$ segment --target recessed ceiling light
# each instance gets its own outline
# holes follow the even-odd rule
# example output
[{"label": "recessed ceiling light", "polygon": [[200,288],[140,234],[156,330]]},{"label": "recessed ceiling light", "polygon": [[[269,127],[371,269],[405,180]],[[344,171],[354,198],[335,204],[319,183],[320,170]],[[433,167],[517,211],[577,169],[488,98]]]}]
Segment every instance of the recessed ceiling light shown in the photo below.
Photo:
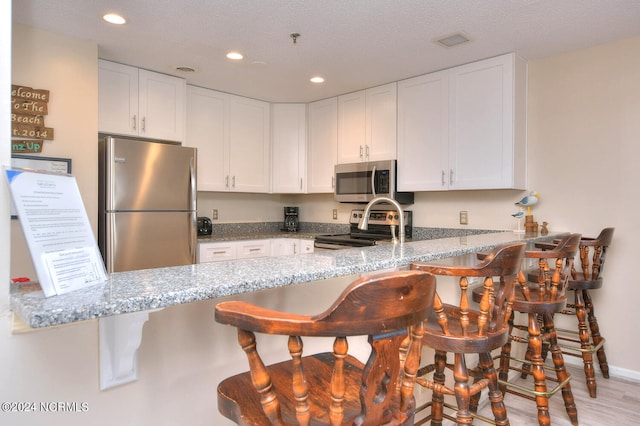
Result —
[{"label": "recessed ceiling light", "polygon": [[125,24],[126,22],[125,18],[120,15],[113,13],[108,13],[110,14],[105,14],[103,17],[104,20],[112,24],[121,25]]},{"label": "recessed ceiling light", "polygon": [[454,34],[437,39],[435,42],[445,47],[451,47],[468,42],[472,39],[468,36],[461,33]]},{"label": "recessed ceiling light", "polygon": [[230,52],[226,54],[226,57],[233,60],[239,60],[243,59],[243,55],[241,53],[237,52]]},{"label": "recessed ceiling light", "polygon": [[321,83],[322,83],[326,80],[324,78],[319,76],[315,76],[310,79],[310,82],[318,84]]}]

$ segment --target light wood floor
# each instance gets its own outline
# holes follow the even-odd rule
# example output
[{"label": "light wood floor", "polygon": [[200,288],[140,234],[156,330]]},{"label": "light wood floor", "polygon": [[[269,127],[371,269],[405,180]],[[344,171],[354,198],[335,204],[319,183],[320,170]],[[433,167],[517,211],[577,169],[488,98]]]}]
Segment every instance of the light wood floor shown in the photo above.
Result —
[{"label": "light wood floor", "polygon": [[[582,368],[577,366],[567,365],[567,369],[572,376],[571,387],[578,411],[579,425],[590,426],[617,425],[640,425],[640,383],[617,378],[604,379],[596,366],[597,398],[589,398]],[[505,399],[509,419],[512,426],[536,425],[538,423],[535,402],[514,395],[506,394]],[[565,410],[562,395],[558,393],[549,399],[551,421],[552,425],[571,425]],[[480,410],[480,414],[492,417],[490,408],[488,405]]]}]

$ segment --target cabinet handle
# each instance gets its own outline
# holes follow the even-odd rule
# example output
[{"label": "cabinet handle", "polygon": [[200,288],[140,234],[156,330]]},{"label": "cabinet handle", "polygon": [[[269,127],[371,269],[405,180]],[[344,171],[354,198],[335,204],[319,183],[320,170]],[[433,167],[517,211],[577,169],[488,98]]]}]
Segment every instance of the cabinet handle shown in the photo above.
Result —
[{"label": "cabinet handle", "polygon": [[363,159],[363,147],[364,146],[360,145],[360,153],[359,155],[360,159]]},{"label": "cabinet handle", "polygon": [[235,174],[232,178],[232,188],[236,189],[235,188],[236,184],[236,179]]},{"label": "cabinet handle", "polygon": [[450,170],[450,176],[449,181],[450,185],[453,185],[454,181],[454,172],[451,168]]},{"label": "cabinet handle", "polygon": [[303,180],[304,179],[300,178],[300,190],[302,190],[303,186]]},{"label": "cabinet handle", "polygon": [[227,176],[229,175],[225,176],[225,187],[228,188],[229,188],[229,176]]},{"label": "cabinet handle", "polygon": [[331,181],[331,188],[335,189],[335,176],[332,176]]},{"label": "cabinet handle", "polygon": [[143,117],[142,120],[142,124],[141,122],[142,127],[142,131],[145,132],[146,130],[146,117]]},{"label": "cabinet handle", "polygon": [[132,126],[133,130],[136,130],[137,126],[137,115],[133,115],[132,122]]},{"label": "cabinet handle", "polygon": [[369,146],[367,145],[365,145],[365,155],[366,159],[369,159],[370,155]]},{"label": "cabinet handle", "polygon": [[293,244],[294,254],[297,254],[297,244],[295,243]]},{"label": "cabinet handle", "polygon": [[441,175],[441,181],[443,188],[445,185],[445,172],[446,171],[442,170]]},{"label": "cabinet handle", "polygon": [[215,255],[219,255],[224,254],[227,252],[225,251],[214,251],[213,254]]},{"label": "cabinet handle", "polygon": [[252,248],[248,250],[251,252],[256,252],[262,250],[259,248]]}]

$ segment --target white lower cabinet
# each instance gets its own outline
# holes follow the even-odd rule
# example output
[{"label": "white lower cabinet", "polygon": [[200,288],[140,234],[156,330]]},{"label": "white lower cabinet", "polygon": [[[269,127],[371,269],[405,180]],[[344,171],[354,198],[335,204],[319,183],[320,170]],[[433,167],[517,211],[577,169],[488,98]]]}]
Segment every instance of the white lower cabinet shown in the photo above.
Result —
[{"label": "white lower cabinet", "polygon": [[204,263],[220,261],[233,260],[237,259],[236,252],[236,242],[231,241],[227,242],[220,242],[200,243],[198,244],[197,259],[197,263]]},{"label": "white lower cabinet", "polygon": [[281,238],[271,239],[271,256],[293,255],[298,254],[313,253],[314,249],[313,240],[307,239]]},{"label": "white lower cabinet", "polygon": [[270,257],[310,253],[314,253],[313,239],[279,238],[272,239],[244,240],[217,242],[202,242],[198,244],[197,262],[202,263],[262,257]]},{"label": "white lower cabinet", "polygon": [[263,257],[267,257],[271,255],[271,246],[269,240],[265,239],[260,240],[236,241],[237,248],[236,252],[237,256],[237,259],[242,259]]}]

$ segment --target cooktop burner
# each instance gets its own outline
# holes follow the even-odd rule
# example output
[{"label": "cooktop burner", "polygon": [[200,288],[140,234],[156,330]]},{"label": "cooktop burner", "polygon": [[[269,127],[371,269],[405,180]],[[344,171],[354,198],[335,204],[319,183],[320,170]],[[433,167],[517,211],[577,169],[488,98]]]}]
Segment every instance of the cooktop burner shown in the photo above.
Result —
[{"label": "cooktop burner", "polygon": [[[350,217],[350,233],[320,235],[315,237],[315,247],[329,249],[337,249],[353,247],[363,247],[376,245],[378,241],[384,241],[392,239],[391,227],[397,227],[399,223],[399,218],[396,211],[378,210],[374,210],[370,212],[368,230],[362,230],[358,229],[358,224],[362,217],[364,210],[352,210]],[[405,233],[410,239],[412,227],[412,212],[405,211]]]}]

